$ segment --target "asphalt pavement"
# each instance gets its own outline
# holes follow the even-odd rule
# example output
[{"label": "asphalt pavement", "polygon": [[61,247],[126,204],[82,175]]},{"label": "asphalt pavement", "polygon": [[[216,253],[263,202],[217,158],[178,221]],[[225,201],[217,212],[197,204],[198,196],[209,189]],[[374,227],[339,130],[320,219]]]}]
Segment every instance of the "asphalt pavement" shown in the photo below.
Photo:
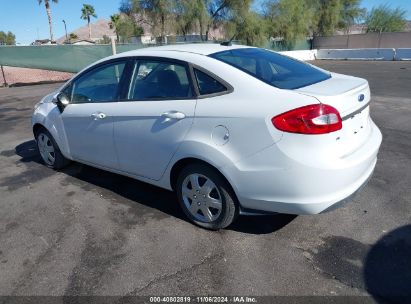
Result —
[{"label": "asphalt pavement", "polygon": [[53,171],[42,164],[31,133],[30,117],[35,103],[60,84],[53,84],[0,89],[0,295],[191,295],[229,295],[332,296],[339,295],[362,296],[373,295],[368,300],[380,302],[384,296],[411,294],[411,62],[316,61],[318,66],[337,72],[363,77],[369,80],[372,92],[371,114],[384,136],[375,173],[366,188],[358,194],[352,203],[327,214],[308,216],[275,215],[269,216],[241,217],[233,226],[218,232],[207,231],[189,223],[179,208],[173,193],[124,177],[75,163],[60,172]]}]

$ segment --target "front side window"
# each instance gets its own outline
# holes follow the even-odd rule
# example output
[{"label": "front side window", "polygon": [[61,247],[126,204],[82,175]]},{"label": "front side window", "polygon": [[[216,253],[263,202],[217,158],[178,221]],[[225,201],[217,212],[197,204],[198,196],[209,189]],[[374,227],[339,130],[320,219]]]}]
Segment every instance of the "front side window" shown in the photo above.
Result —
[{"label": "front side window", "polygon": [[166,99],[179,99],[192,97],[192,91],[186,67],[182,65],[170,62],[142,60],[136,62],[134,69],[130,87],[128,94],[128,100],[135,100]]},{"label": "front side window", "polygon": [[71,95],[71,103],[81,103],[104,102],[118,101],[119,85],[125,66],[125,62],[120,63],[112,63],[92,70],[81,76],[72,83],[71,88],[72,88]]},{"label": "front side window", "polygon": [[227,91],[227,88],[222,84],[218,81],[209,75],[197,69],[194,69],[194,71],[198,86],[200,95],[205,95],[218,93]]},{"label": "front side window", "polygon": [[247,73],[264,82],[281,89],[296,89],[320,82],[330,78],[330,75],[310,65],[288,57],[267,50],[256,48],[245,48],[218,52],[209,56],[233,66]]}]

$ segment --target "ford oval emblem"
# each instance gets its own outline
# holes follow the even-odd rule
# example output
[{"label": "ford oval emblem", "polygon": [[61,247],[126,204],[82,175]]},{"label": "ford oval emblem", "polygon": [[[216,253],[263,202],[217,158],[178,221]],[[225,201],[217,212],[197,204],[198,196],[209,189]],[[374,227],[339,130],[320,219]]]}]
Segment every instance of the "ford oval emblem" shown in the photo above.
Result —
[{"label": "ford oval emblem", "polygon": [[364,101],[365,97],[365,95],[364,94],[360,94],[358,97],[358,101],[360,102]]}]

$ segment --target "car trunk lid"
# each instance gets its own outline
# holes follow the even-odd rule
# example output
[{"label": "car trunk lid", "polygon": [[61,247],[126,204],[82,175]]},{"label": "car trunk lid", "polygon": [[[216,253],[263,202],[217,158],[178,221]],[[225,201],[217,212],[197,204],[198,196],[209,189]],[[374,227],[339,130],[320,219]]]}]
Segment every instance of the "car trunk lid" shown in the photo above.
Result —
[{"label": "car trunk lid", "polygon": [[357,150],[366,140],[371,132],[369,111],[370,91],[367,80],[363,79],[334,73],[331,73],[332,78],[306,87],[294,90],[302,94],[314,97],[320,102],[332,106],[338,110],[343,120],[343,126],[342,130],[338,132],[337,139],[339,148],[338,152],[341,156],[345,156]]},{"label": "car trunk lid", "polygon": [[338,74],[332,73],[332,77],[327,80],[305,87],[295,90],[301,93],[314,97],[322,103],[330,105],[337,109],[340,113],[342,117],[346,117],[360,109],[370,102],[370,92],[368,82],[364,79]]}]

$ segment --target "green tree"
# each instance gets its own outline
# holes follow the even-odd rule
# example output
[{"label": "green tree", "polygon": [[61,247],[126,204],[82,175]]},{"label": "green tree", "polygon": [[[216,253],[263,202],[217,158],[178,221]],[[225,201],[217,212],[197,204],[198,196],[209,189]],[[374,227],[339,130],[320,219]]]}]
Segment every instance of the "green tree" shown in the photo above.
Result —
[{"label": "green tree", "polygon": [[133,21],[130,17],[126,16],[122,16],[118,22],[117,25],[116,31],[119,37],[118,41],[124,43],[125,43],[129,42],[130,38],[143,35],[144,33],[143,29],[134,22]]},{"label": "green tree", "polygon": [[313,15],[311,31],[314,36],[321,35],[319,36],[333,35],[337,29],[342,29],[348,32],[350,27],[364,17],[365,13],[365,9],[361,8],[360,5],[361,0],[305,0],[310,8],[314,9],[315,14]]},{"label": "green tree", "polygon": [[391,32],[400,31],[404,30],[406,25],[406,21],[405,17],[407,12],[399,7],[394,9],[391,8],[387,5],[382,5],[373,8],[367,15],[365,19],[365,23],[367,26],[367,32]]},{"label": "green tree", "polygon": [[228,34],[230,38],[230,40],[234,39],[238,40],[247,45],[256,46],[265,46],[268,40],[267,22],[262,16],[254,12],[250,11],[246,11],[241,14],[237,15],[228,22],[227,22],[225,27]]},{"label": "green tree", "polygon": [[8,45],[16,45],[16,37],[13,33],[9,31],[7,35],[7,41]]},{"label": "green tree", "polygon": [[9,31],[7,34],[6,39],[6,44],[9,45],[16,45],[16,37],[13,33]]},{"label": "green tree", "polygon": [[111,40],[109,36],[105,35],[102,36],[104,37],[97,42],[99,44],[110,44],[111,42]]},{"label": "green tree", "polygon": [[304,38],[310,35],[310,32],[315,25],[315,19],[314,17],[316,13],[315,6],[310,5],[309,1],[303,0],[280,0],[268,2],[265,13],[268,25],[269,37],[275,37],[282,38],[283,47],[287,49],[292,49],[298,39]]},{"label": "green tree", "polygon": [[155,35],[159,35],[163,40],[166,35],[167,29],[170,29],[170,25],[173,3],[174,0],[129,0],[128,5],[124,0],[120,9],[129,15],[139,16],[142,22],[146,22],[151,28],[152,33]]},{"label": "green tree", "polygon": [[220,25],[222,20],[226,19],[227,12],[229,8],[229,1],[221,0],[205,0],[206,6],[207,11],[208,15],[206,19],[205,34],[205,40],[209,40],[209,33],[212,28],[216,28]]},{"label": "green tree", "polygon": [[7,32],[0,31],[0,45],[15,45],[16,43],[16,39],[15,35],[11,32],[10,31],[6,33]]},{"label": "green tree", "polygon": [[[120,12],[130,17],[138,24],[144,22],[150,26],[153,34],[164,38],[166,32],[175,32],[185,36],[191,31],[199,31],[202,40],[208,40],[210,36],[210,30],[225,26],[230,31],[230,35],[240,36],[250,43],[255,43],[262,40],[260,37],[264,27],[260,27],[263,21],[258,14],[249,12],[253,0],[122,0],[120,7]],[[254,35],[251,37],[247,37],[247,35]]]},{"label": "green tree", "polygon": [[71,33],[70,32],[69,37],[70,42],[71,40],[75,40],[79,38],[78,37],[75,33]]},{"label": "green tree", "polygon": [[94,7],[91,5],[87,4],[83,4],[83,6],[81,12],[82,12],[81,19],[86,20],[87,20],[88,27],[89,33],[89,37],[91,40],[91,30],[90,21],[91,17],[97,18]]},{"label": "green tree", "polygon": [[[52,20],[51,10],[50,6],[50,2],[57,3],[58,3],[58,0],[44,0],[44,4],[45,4],[46,11],[48,18],[49,26],[50,36],[50,40],[53,41],[54,41],[53,33]],[[43,0],[37,0],[39,5],[41,5],[43,2]]]},{"label": "green tree", "polygon": [[207,9],[207,0],[173,0],[172,11],[175,21],[174,25],[176,32],[185,36],[186,36],[189,31],[199,31],[202,41],[207,40],[206,33],[206,29],[210,19]]},{"label": "green tree", "polygon": [[172,11],[175,16],[175,22],[176,32],[186,37],[189,32],[195,29],[198,18],[198,5],[202,1],[190,0],[175,0],[173,4],[174,4]]},{"label": "green tree", "polygon": [[251,0],[204,0],[206,4],[206,8],[208,12],[208,21],[206,27],[206,40],[210,39],[209,38],[209,33],[212,28],[216,28],[220,25],[230,21],[234,21],[238,25],[243,24],[244,20],[247,20],[247,15],[250,10],[251,5],[253,1]]},{"label": "green tree", "polygon": [[366,13],[366,9],[360,7],[361,0],[341,0],[342,2],[342,7],[340,15],[340,21],[338,25],[339,28],[344,29],[345,32],[348,33],[351,26],[355,24],[365,17]]},{"label": "green tree", "polygon": [[341,14],[343,7],[341,0],[308,0],[308,3],[313,5],[309,5],[316,10],[313,19],[314,22],[312,27],[312,31],[314,36],[320,35],[321,36],[333,35],[339,27],[340,22],[341,18]]}]

